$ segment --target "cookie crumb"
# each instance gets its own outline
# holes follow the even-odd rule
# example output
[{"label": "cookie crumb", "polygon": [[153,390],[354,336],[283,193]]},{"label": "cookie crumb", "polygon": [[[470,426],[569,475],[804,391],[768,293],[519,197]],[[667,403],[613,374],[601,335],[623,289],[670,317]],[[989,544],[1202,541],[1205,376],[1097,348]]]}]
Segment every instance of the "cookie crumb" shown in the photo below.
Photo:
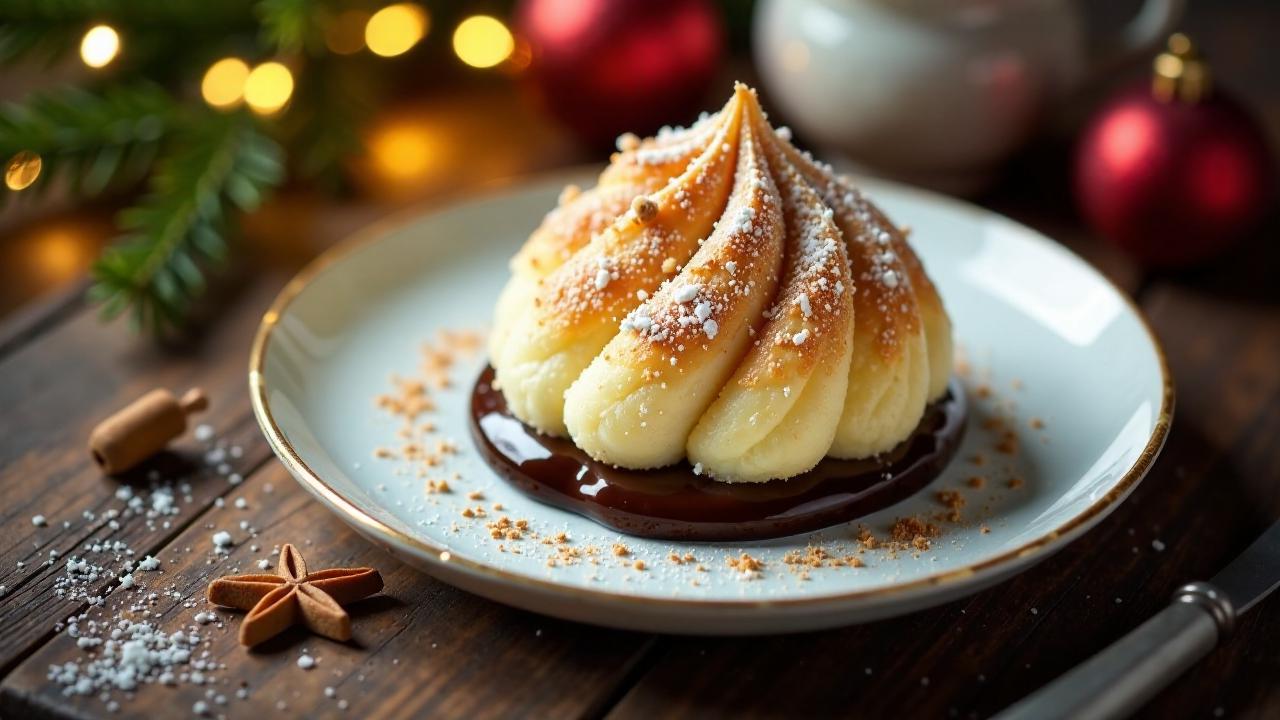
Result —
[{"label": "cookie crumb", "polygon": [[1012,430],[1005,430],[996,444],[994,449],[999,453],[1007,455],[1013,455],[1017,454],[1019,447],[1019,439],[1016,433]]},{"label": "cookie crumb", "polygon": [[726,563],[729,567],[745,576],[754,577],[762,572],[765,564],[758,559],[744,552],[736,558],[732,557],[726,557]]},{"label": "cookie crumb", "polygon": [[929,550],[931,546],[931,540],[940,536],[940,529],[935,525],[917,516],[909,516],[897,519],[891,529],[891,536],[895,543],[913,548],[921,552]]},{"label": "cookie crumb", "polygon": [[646,224],[652,221],[658,215],[659,209],[658,205],[651,198],[642,195],[634,198],[631,204],[631,209],[634,213],[637,221],[641,224]]},{"label": "cookie crumb", "polygon": [[942,490],[935,493],[935,499],[941,504],[948,509],[948,512],[942,514],[943,518],[952,522],[960,522],[961,518],[960,509],[964,507],[966,503],[966,499],[960,492],[953,490]]}]

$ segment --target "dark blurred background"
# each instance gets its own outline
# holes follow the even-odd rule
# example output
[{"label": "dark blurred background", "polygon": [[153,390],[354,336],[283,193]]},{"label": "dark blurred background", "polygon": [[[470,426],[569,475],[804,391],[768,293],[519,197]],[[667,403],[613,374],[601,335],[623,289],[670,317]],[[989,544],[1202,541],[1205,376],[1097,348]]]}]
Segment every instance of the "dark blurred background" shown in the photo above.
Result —
[{"label": "dark blurred background", "polygon": [[7,167],[0,195],[0,319],[32,301],[93,286],[93,299],[150,327],[180,326],[219,278],[266,265],[297,266],[355,229],[394,210],[563,166],[604,163],[617,133],[692,122],[700,111],[718,108],[737,79],[758,86],[773,119],[838,167],[896,178],[972,199],[1062,239],[1114,276],[1140,265],[1193,274],[1225,254],[1259,244],[1274,224],[1273,148],[1280,142],[1280,67],[1274,61],[1280,14],[1275,0],[1192,2],[865,0],[545,0],[401,3],[312,0],[6,0],[0,14],[0,154]]}]

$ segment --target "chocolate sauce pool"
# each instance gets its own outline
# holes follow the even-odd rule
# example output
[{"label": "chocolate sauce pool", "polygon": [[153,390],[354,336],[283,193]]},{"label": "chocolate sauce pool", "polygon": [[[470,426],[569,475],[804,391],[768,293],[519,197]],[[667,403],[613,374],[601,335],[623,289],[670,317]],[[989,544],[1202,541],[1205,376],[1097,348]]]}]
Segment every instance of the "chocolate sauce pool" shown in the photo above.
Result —
[{"label": "chocolate sauce pool", "polygon": [[568,440],[540,435],[510,414],[502,393],[492,388],[493,370],[487,367],[474,384],[471,406],[471,429],[482,456],[499,475],[533,499],[580,514],[625,533],[642,537],[688,540],[754,540],[797,534],[843,523],[887,507],[920,490],[936,477],[955,454],[964,431],[967,410],[962,388],[953,380],[945,397],[929,406],[914,434],[887,454],[872,459],[852,460],[823,459],[813,470],[790,479],[760,483],[722,483],[694,474],[688,462],[655,470],[636,471],[616,468],[592,459]]}]

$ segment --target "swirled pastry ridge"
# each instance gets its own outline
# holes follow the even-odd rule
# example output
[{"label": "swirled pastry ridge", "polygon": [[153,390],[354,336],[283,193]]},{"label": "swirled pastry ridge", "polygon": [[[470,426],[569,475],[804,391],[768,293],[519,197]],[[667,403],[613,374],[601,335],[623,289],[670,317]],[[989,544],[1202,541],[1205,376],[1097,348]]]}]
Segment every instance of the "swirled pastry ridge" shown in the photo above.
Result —
[{"label": "swirled pastry ridge", "polygon": [[792,145],[788,131],[771,127],[753,91],[740,83],[724,108],[685,129],[665,129],[651,139],[622,136],[618,151],[591,190],[570,187],[511,262],[512,276],[497,303],[489,357],[512,414],[540,432],[567,437],[595,459],[632,469],[660,467],[687,459],[697,471],[726,482],[760,482],[791,477],[809,470],[824,457],[862,458],[888,451],[912,434],[929,402],[944,395],[952,366],[951,324],[939,296],[903,233],[847,180]]}]

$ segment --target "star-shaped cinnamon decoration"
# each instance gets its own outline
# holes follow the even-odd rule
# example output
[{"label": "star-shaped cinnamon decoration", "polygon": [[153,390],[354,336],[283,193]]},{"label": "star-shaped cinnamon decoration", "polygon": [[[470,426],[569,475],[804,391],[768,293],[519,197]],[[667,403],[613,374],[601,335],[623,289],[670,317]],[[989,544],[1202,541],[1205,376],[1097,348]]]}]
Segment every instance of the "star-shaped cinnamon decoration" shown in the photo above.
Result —
[{"label": "star-shaped cinnamon decoration", "polygon": [[292,544],[285,544],[281,550],[276,574],[245,574],[216,579],[208,586],[207,599],[214,604],[248,611],[241,625],[239,640],[244,646],[255,646],[299,622],[318,635],[341,641],[351,639],[350,618],[342,606],[379,592],[383,587],[383,581],[378,571],[372,568],[337,568],[308,573],[304,558]]}]

